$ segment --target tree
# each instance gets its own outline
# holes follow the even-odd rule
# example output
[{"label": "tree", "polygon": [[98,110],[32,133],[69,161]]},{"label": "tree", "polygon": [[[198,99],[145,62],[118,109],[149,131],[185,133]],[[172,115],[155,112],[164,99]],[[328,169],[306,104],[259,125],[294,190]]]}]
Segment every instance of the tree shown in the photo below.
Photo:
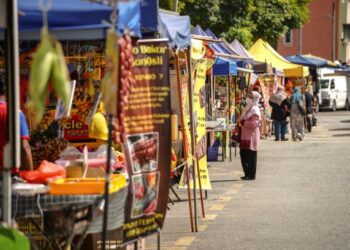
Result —
[{"label": "tree", "polygon": [[[190,16],[192,25],[201,25],[204,29],[209,28],[217,35],[223,37],[230,42],[236,38],[246,47],[250,47],[252,43],[261,38],[265,40],[273,45],[277,43],[279,37],[286,33],[289,29],[300,28],[308,19],[309,14],[308,7],[309,0],[209,0],[179,0],[179,10],[181,14]],[[159,0],[160,7],[173,11],[174,4],[174,0]]]},{"label": "tree", "polygon": [[253,0],[254,4],[252,9],[251,18],[255,26],[253,30],[253,39],[254,41],[261,38],[272,44],[276,44],[280,36],[286,33],[289,29],[300,28],[308,19],[309,13],[307,7],[309,0]]},{"label": "tree", "polygon": [[193,26],[197,25],[197,24],[201,25],[204,29],[208,28],[212,29],[216,25],[222,22],[220,12],[220,3],[222,0],[184,0],[180,1],[184,4],[184,7],[180,14],[189,15],[191,18],[191,22]]}]

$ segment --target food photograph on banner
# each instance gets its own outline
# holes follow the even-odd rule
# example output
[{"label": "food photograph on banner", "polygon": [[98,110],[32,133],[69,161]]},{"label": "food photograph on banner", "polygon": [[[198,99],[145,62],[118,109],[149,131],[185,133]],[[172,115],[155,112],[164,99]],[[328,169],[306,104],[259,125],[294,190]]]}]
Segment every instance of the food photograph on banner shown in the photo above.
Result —
[{"label": "food photograph on banner", "polygon": [[133,64],[132,73],[135,80],[131,85],[127,104],[125,108],[125,133],[124,146],[126,154],[127,166],[130,184],[125,207],[124,236],[123,241],[126,243],[134,240],[157,232],[157,228],[162,228],[165,216],[168,198],[170,174],[171,130],[170,111],[170,98],[169,61],[169,48],[166,40],[159,39],[157,40],[142,40],[138,41],[133,44]]}]

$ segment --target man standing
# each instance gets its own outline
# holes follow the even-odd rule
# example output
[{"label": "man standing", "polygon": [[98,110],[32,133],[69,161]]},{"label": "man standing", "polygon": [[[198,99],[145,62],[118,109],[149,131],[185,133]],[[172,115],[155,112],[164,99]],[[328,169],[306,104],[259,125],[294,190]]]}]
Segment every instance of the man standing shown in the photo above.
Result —
[{"label": "man standing", "polygon": [[288,110],[290,109],[290,104],[284,91],[284,87],[282,86],[278,86],[277,88],[277,92],[273,94],[269,100],[269,103],[272,108],[272,112],[271,117],[273,120],[274,129],[275,137],[275,141],[279,141],[280,140],[285,141],[289,140],[285,136],[287,125]]},{"label": "man standing", "polygon": [[[22,111],[19,111],[20,119],[20,125],[21,147],[20,145],[21,151],[21,163],[20,170],[33,170],[33,166],[32,157],[31,151],[29,143],[29,132],[26,121],[25,117]],[[3,153],[4,147],[6,143],[6,131],[7,126],[6,122],[7,118],[7,108],[5,92],[5,85],[0,79],[0,171],[4,170],[3,169],[3,157],[4,157]]]}]

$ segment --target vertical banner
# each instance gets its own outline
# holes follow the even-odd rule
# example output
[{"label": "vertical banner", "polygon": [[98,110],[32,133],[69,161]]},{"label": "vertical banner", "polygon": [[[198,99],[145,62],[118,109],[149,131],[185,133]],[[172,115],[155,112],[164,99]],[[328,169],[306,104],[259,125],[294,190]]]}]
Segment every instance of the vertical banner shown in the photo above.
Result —
[{"label": "vertical banner", "polygon": [[171,151],[170,90],[169,71],[169,52],[167,40],[150,40],[148,41],[139,41],[133,48],[133,54],[134,58],[133,67],[133,76],[135,80],[135,84],[131,86],[128,104],[125,114],[125,132],[124,145],[128,167],[129,181],[129,188],[128,195],[125,207],[125,220],[123,228],[124,233],[123,240],[126,243],[154,233],[163,226],[167,205],[170,175]]},{"label": "vertical banner", "polygon": [[[206,116],[205,105],[206,101],[205,94],[205,82],[206,76],[207,62],[204,58],[200,60],[196,60],[194,71],[195,72],[194,76],[193,97],[194,119],[196,131],[196,148],[198,155],[198,157],[200,172],[199,174],[201,179],[202,189],[209,190],[211,189],[211,185],[208,172],[207,165],[207,145],[206,122]],[[189,126],[189,113],[188,109],[189,103],[188,88],[184,88],[186,91],[184,106],[185,126],[186,133],[190,144],[191,142],[191,138]],[[179,185],[180,188],[186,188],[186,176],[184,172],[182,174]],[[192,163],[192,157],[195,157],[195,153],[190,153],[188,160],[189,163]],[[193,188],[193,180],[191,174],[190,187]],[[198,185],[198,179],[196,179],[197,187]],[[189,170],[193,171],[192,166]]]}]

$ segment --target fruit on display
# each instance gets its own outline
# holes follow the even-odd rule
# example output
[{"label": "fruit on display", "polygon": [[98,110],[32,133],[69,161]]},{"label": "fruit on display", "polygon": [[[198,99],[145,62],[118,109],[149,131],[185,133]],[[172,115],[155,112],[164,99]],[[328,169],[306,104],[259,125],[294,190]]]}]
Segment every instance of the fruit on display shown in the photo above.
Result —
[{"label": "fruit on display", "polygon": [[89,95],[88,86],[87,87],[85,83],[84,84],[76,87],[75,93],[73,101],[77,108],[80,119],[82,122],[86,122],[89,112],[90,109],[93,103],[92,102],[93,98]]},{"label": "fruit on display", "polygon": [[59,133],[59,122],[54,120],[46,130],[42,130],[38,129],[31,131],[30,141],[29,142],[32,149],[32,153],[33,161],[34,166],[38,166],[43,160],[47,160],[51,162],[54,162],[59,159],[62,151],[68,146],[68,142],[64,139],[58,137]]},{"label": "fruit on display", "polygon": [[51,115],[50,111],[48,111],[44,113],[43,117],[38,126],[38,129],[41,130],[47,130],[49,128],[53,121],[53,119]]},{"label": "fruit on display", "polygon": [[44,27],[41,32],[41,40],[37,49],[37,50],[33,56],[33,62],[30,70],[29,91],[30,100],[34,115],[34,126],[37,126],[40,122],[45,111],[46,98],[48,93],[48,87],[50,80],[52,80],[55,91],[58,97],[62,99],[64,105],[68,108],[71,89],[71,86],[68,71],[65,61],[61,44],[49,34],[47,27]]},{"label": "fruit on display", "polygon": [[39,166],[40,163],[44,160],[46,160],[50,162],[54,162],[60,158],[60,155],[63,150],[67,147],[68,143],[65,139],[61,138],[50,138],[44,137],[42,141],[47,143],[42,144],[39,148],[35,149],[32,150],[33,164],[35,166]]},{"label": "fruit on display", "polygon": [[123,142],[123,138],[125,133],[125,114],[126,108],[128,104],[128,100],[130,89],[135,83],[132,72],[133,57],[132,54],[132,41],[130,36],[127,35],[119,39],[120,57],[120,78],[118,90],[117,95],[118,93],[117,102],[117,114],[114,123],[114,127],[115,131],[114,136],[115,143],[119,143]]}]

